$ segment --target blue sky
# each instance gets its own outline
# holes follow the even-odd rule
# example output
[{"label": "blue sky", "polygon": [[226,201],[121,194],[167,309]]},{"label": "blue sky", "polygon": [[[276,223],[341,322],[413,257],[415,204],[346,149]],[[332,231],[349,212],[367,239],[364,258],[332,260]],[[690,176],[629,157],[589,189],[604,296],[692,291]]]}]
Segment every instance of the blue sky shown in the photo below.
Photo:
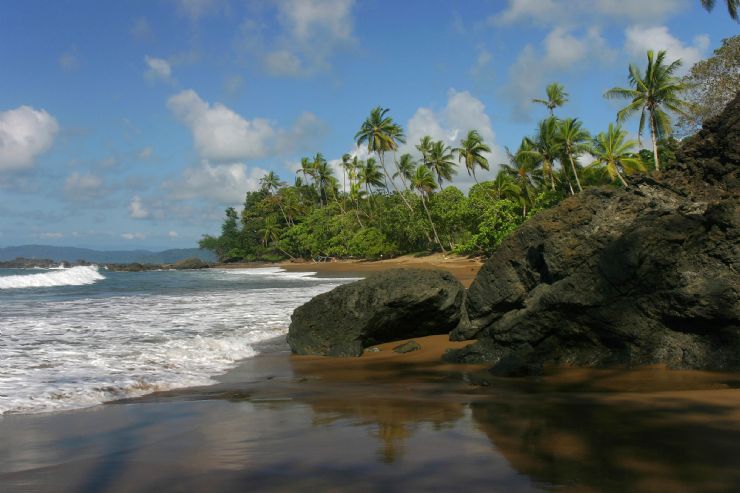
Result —
[{"label": "blue sky", "polygon": [[[291,182],[299,157],[321,151],[330,160],[354,150],[353,136],[372,106],[387,106],[409,136],[409,151],[425,133],[455,144],[465,130],[476,127],[493,147],[492,162],[502,161],[505,146],[515,147],[546,112],[530,102],[551,81],[564,83],[571,99],[559,115],[580,117],[592,132],[602,131],[613,120],[617,103],[602,99],[603,92],[614,85],[625,85],[628,62],[642,63],[647,49],[667,49],[672,57],[683,59],[687,68],[719,46],[721,39],[738,34],[739,25],[730,19],[720,2],[711,14],[701,9],[698,0],[492,0],[488,1],[290,0],[172,0],[128,2],[9,0],[0,2],[0,246],[37,243],[105,248],[169,248],[194,246],[201,234],[218,232],[225,206],[238,205],[268,169]],[[462,172],[455,183],[465,189],[471,180]]]}]

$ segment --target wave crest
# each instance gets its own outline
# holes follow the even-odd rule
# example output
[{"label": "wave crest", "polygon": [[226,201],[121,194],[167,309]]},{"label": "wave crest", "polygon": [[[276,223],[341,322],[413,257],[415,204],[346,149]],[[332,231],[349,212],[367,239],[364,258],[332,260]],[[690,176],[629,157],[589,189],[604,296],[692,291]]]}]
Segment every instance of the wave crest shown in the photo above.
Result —
[{"label": "wave crest", "polygon": [[65,286],[74,286],[91,284],[106,278],[99,273],[97,266],[77,266],[67,269],[37,274],[23,275],[16,275],[0,277],[0,289],[8,289]]}]

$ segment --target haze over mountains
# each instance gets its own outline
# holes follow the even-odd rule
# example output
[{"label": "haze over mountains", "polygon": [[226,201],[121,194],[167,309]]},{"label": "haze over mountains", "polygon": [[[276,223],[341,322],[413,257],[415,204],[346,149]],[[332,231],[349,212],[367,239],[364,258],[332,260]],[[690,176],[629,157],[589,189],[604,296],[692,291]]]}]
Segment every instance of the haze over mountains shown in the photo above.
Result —
[{"label": "haze over mountains", "polygon": [[216,257],[209,251],[196,248],[184,249],[171,249],[157,252],[146,250],[120,250],[102,251],[82,248],[41,245],[20,245],[0,248],[0,261],[14,260],[19,257],[42,259],[49,259],[55,261],[71,261],[84,260],[89,262],[104,263],[147,263],[158,264],[173,263],[188,258],[196,257],[209,262],[215,261]]}]

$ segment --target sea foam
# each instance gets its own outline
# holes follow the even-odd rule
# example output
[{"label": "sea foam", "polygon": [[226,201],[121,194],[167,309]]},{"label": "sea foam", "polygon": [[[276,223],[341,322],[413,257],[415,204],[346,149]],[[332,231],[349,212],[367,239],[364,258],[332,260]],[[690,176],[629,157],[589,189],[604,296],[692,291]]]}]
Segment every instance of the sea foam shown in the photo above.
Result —
[{"label": "sea foam", "polygon": [[0,289],[36,288],[41,287],[69,286],[88,285],[106,278],[99,273],[97,266],[77,266],[67,269],[56,269],[52,272],[24,275],[20,275],[4,276],[0,277]]}]

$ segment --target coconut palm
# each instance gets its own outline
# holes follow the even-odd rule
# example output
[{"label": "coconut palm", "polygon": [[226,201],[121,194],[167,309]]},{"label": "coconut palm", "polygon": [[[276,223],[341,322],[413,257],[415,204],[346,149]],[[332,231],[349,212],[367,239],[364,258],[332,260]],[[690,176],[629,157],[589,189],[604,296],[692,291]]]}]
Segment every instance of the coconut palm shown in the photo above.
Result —
[{"label": "coconut palm", "polygon": [[638,138],[639,143],[647,119],[649,123],[656,170],[660,170],[658,154],[658,141],[671,134],[671,121],[668,111],[684,115],[689,104],[679,98],[680,93],[686,90],[689,86],[673,76],[682,64],[680,59],[666,65],[666,52],[662,49],[656,56],[651,49],[647,53],[648,63],[644,75],[640,73],[638,67],[632,63],[629,67],[629,80],[631,88],[612,88],[605,93],[606,98],[616,98],[629,99],[632,101],[617,113],[617,122],[622,122],[639,111],[640,115]]},{"label": "coconut palm", "polygon": [[[740,0],[725,0],[728,12],[731,18],[738,21],[738,10],[740,7]],[[701,0],[701,4],[705,10],[710,11],[714,8],[716,1],[714,0]]]},{"label": "coconut palm", "polygon": [[[358,146],[366,144],[368,151],[376,153],[384,174],[397,193],[399,191],[388,172],[384,160],[384,156],[386,152],[391,151],[395,152],[398,148],[398,143],[405,143],[405,139],[403,131],[401,127],[395,123],[391,117],[387,115],[389,109],[378,106],[371,110],[369,117],[363,122],[359,130],[355,135],[355,139]],[[413,212],[413,209],[404,196],[400,194],[407,207]]]},{"label": "coconut palm", "polygon": [[280,227],[277,219],[274,215],[270,215],[265,218],[263,223],[263,227],[260,229],[259,233],[262,238],[262,243],[264,247],[267,247],[270,242],[275,242],[279,239]]},{"label": "coconut palm", "polygon": [[314,178],[314,170],[312,162],[309,157],[303,157],[301,159],[299,172],[303,174],[305,182],[309,184],[309,178]]},{"label": "coconut palm", "polygon": [[511,153],[508,148],[506,150],[509,162],[501,164],[501,173],[511,176],[518,187],[520,191],[519,200],[522,206],[522,214],[526,217],[527,211],[527,207],[533,203],[536,190],[539,186],[540,182],[541,172],[540,168],[542,163],[532,152],[526,139],[523,139],[516,153]]},{"label": "coconut palm", "polygon": [[270,171],[261,178],[260,178],[259,182],[262,190],[269,193],[273,193],[283,186],[285,186],[285,183],[281,181],[278,175],[274,171]]},{"label": "coconut palm", "polygon": [[419,192],[422,204],[430,224],[436,242],[444,254],[446,252],[440,240],[427,205],[427,201],[432,192],[436,189],[437,185],[433,173],[428,167],[422,166],[418,166],[411,178],[411,186]]},{"label": "coconut palm", "polygon": [[528,145],[527,150],[521,151],[527,153],[532,153],[533,157],[542,162],[542,172],[545,178],[549,181],[552,191],[555,191],[555,162],[561,154],[561,145],[557,138],[558,124],[558,119],[554,117],[550,117],[540,121],[536,135],[532,138],[526,138]]},{"label": "coconut palm", "polygon": [[521,189],[512,175],[504,170],[501,170],[496,176],[494,180],[486,183],[490,184],[490,188],[493,196],[497,199],[509,199],[518,201],[522,194],[522,189]]},{"label": "coconut palm", "polygon": [[416,145],[416,148],[420,153],[422,157],[422,163],[426,166],[428,166],[428,157],[430,153],[433,142],[432,138],[428,135],[421,138],[419,144]]},{"label": "coconut palm", "polygon": [[415,171],[416,167],[416,163],[411,155],[406,153],[401,155],[397,164],[397,168],[398,170],[393,176],[394,179],[398,177],[403,181],[404,186],[408,188],[408,182]]},{"label": "coconut palm", "polygon": [[445,180],[451,181],[456,172],[455,167],[457,166],[453,159],[454,157],[449,146],[445,145],[442,140],[432,143],[430,148],[427,160],[427,166],[435,175],[440,188]]},{"label": "coconut palm", "polygon": [[372,196],[372,189],[384,187],[385,185],[382,174],[376,160],[373,158],[369,158],[365,161],[360,161],[360,164],[358,176],[358,183],[363,186],[364,186],[368,194]]},{"label": "coconut palm", "polygon": [[543,105],[547,107],[550,113],[550,116],[554,116],[554,109],[563,106],[568,100],[568,94],[564,89],[564,85],[557,83],[551,83],[546,88],[547,99],[533,99],[532,101]]},{"label": "coconut palm", "polygon": [[460,141],[460,147],[454,148],[453,152],[457,153],[459,162],[464,161],[466,169],[469,175],[472,175],[476,183],[479,183],[474,168],[479,167],[487,171],[489,170],[488,160],[483,153],[490,153],[491,149],[484,142],[477,130],[470,130],[465,138]]},{"label": "coconut palm", "polygon": [[579,193],[582,189],[575,162],[575,158],[579,155],[589,150],[590,135],[583,127],[581,122],[576,118],[569,118],[559,122],[557,130],[557,139],[561,146],[564,157],[569,160]]},{"label": "coconut palm", "polygon": [[604,166],[609,177],[613,181],[619,179],[624,187],[629,186],[623,177],[623,173],[631,174],[637,171],[645,172],[645,167],[638,155],[636,155],[634,150],[637,144],[634,140],[626,140],[627,132],[618,125],[609,124],[607,132],[601,132],[594,139],[592,149],[590,152],[596,159],[591,166]]}]

